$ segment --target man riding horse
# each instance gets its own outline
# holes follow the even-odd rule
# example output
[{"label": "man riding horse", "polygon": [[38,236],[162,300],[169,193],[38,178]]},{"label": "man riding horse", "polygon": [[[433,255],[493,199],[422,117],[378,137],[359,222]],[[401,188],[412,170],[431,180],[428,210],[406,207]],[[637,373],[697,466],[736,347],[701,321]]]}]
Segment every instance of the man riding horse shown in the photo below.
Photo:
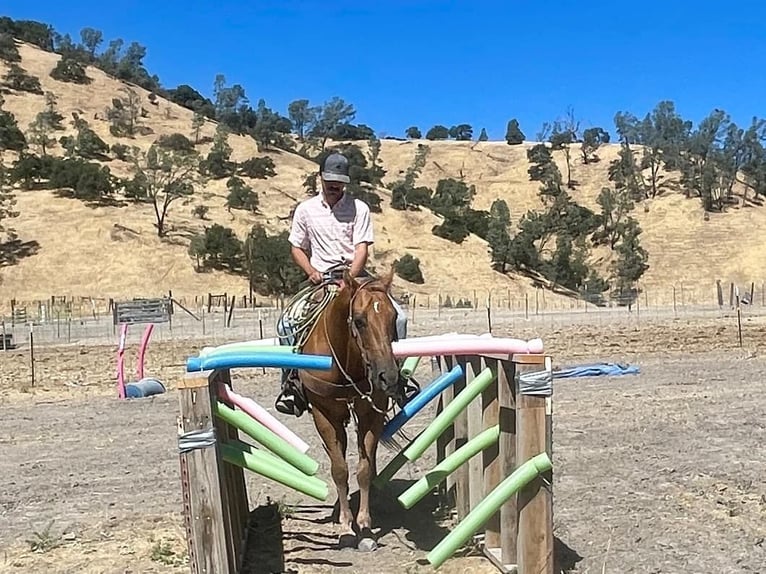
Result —
[{"label": "man riding horse", "polygon": [[[371,491],[376,473],[376,452],[392,400],[401,407],[420,389],[402,376],[391,343],[406,336],[406,315],[390,294],[393,270],[381,278],[370,277],[364,270],[373,236],[369,206],[343,192],[349,180],[349,163],[343,155],[333,152],[321,165],[321,193],[299,204],[295,211],[290,236],[293,260],[308,276],[309,286],[298,293],[282,312],[277,327],[282,343],[294,345],[307,354],[330,355],[334,359],[330,371],[283,371],[282,394],[277,398],[276,407],[282,413],[300,416],[308,407],[331,463],[331,474],[338,496],[339,545],[352,545],[363,551],[376,550],[377,543],[372,532]],[[353,416],[358,448],[357,477],[360,503],[355,517],[349,503],[346,427]]]},{"label": "man riding horse", "polygon": [[[370,277],[365,268],[368,258],[368,248],[374,241],[370,210],[367,204],[345,193],[345,187],[349,182],[349,163],[346,157],[339,153],[330,153],[320,167],[321,192],[299,204],[294,212],[289,240],[293,260],[307,276],[309,281],[320,291],[322,285],[334,286],[343,283],[343,274],[346,270],[352,279]],[[285,414],[301,416],[308,406],[302,392],[297,370],[284,370],[282,380],[282,391],[275,403],[277,410]],[[399,339],[406,339],[407,317],[400,305],[391,297],[390,298],[396,312],[396,332]],[[281,336],[286,337],[289,333],[281,332]],[[286,329],[285,325],[280,325],[282,330]]]}]

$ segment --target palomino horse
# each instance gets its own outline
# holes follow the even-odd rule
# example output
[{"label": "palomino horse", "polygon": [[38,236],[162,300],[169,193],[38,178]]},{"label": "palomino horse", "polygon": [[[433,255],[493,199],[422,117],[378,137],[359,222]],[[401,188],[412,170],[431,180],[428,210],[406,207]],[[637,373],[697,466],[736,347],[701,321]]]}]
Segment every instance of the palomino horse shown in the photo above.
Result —
[{"label": "palomino horse", "polygon": [[[376,550],[377,546],[371,532],[370,487],[376,473],[376,453],[390,399],[402,400],[404,388],[391,344],[396,338],[396,312],[388,296],[394,270],[383,278],[356,281],[345,271],[343,279],[344,285],[317,318],[313,329],[302,347],[302,353],[333,356],[333,368],[328,371],[301,370],[300,377],[307,400],[311,406],[313,418],[331,462],[331,473],[338,495],[341,545],[358,540],[357,548],[366,551]],[[359,491],[359,509],[355,521],[350,507],[348,482],[349,472],[346,460],[347,439],[346,428],[352,414],[356,422],[359,457],[357,476]]]}]

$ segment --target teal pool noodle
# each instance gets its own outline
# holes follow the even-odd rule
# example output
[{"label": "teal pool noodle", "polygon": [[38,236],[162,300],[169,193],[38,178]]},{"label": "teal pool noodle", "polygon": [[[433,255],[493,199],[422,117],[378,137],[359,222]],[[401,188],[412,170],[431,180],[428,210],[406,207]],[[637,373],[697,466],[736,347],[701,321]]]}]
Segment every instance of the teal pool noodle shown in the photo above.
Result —
[{"label": "teal pool noodle", "polygon": [[533,479],[539,474],[553,468],[547,453],[543,452],[524,463],[505,479],[490,493],[483,500],[428,553],[427,559],[435,569],[440,566],[488,521],[509,498]]},{"label": "teal pool noodle", "polygon": [[269,346],[257,345],[245,346],[241,346],[229,348],[225,347],[218,350],[213,350],[199,356],[208,357],[255,353],[262,354],[285,354],[298,353],[297,347],[285,345],[273,345]]},{"label": "teal pool noodle", "polygon": [[422,455],[425,451],[446,429],[463,410],[494,380],[495,376],[490,368],[486,368],[475,378],[467,386],[455,396],[434,419],[431,423],[407,448],[404,452],[405,457],[410,461],[414,461]]},{"label": "teal pool noodle", "polygon": [[409,509],[421,499],[432,489],[440,483],[472,457],[497,442],[500,433],[498,424],[480,433],[458,449],[448,456],[398,497],[399,501],[405,509]]},{"label": "teal pool noodle", "polygon": [[307,475],[315,475],[320,465],[314,460],[294,447],[243,411],[237,411],[220,402],[216,402],[213,406],[214,414],[231,425],[242,431],[280,458]]},{"label": "teal pool noodle", "polygon": [[222,454],[225,461],[247,469],[260,475],[276,481],[284,485],[321,501],[325,501],[328,495],[328,485],[315,477],[307,476],[292,468],[292,472],[287,466],[274,464],[270,457],[263,456],[267,454],[254,449],[245,450],[231,443],[221,443]]},{"label": "teal pool noodle", "polygon": [[332,357],[320,355],[310,355],[284,352],[270,353],[260,352],[249,352],[229,353],[199,357],[191,357],[187,359],[187,372],[202,371],[220,369],[244,368],[251,367],[272,367],[289,369],[324,370],[331,370],[333,362]]},{"label": "teal pool noodle", "polygon": [[408,379],[417,368],[419,364],[421,357],[419,356],[415,356],[413,357],[409,357],[405,359],[400,370],[401,375]]},{"label": "teal pool noodle", "polygon": [[432,400],[452,384],[462,377],[463,371],[461,366],[457,364],[448,372],[441,375],[425,388],[416,395],[391,419],[387,423],[382,431],[381,440],[387,441],[405,424],[421,410]]}]

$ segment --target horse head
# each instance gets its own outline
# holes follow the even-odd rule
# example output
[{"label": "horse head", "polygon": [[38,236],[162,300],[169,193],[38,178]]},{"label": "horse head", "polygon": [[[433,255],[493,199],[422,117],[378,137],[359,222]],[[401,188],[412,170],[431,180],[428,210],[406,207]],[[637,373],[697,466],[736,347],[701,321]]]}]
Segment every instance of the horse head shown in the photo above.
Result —
[{"label": "horse head", "polygon": [[348,289],[349,305],[348,322],[351,336],[360,350],[369,383],[396,401],[404,396],[404,381],[400,378],[399,369],[391,344],[397,338],[396,323],[397,314],[389,297],[389,292],[393,278],[393,268],[388,275],[362,283],[351,277],[347,271],[344,274],[344,291]]}]

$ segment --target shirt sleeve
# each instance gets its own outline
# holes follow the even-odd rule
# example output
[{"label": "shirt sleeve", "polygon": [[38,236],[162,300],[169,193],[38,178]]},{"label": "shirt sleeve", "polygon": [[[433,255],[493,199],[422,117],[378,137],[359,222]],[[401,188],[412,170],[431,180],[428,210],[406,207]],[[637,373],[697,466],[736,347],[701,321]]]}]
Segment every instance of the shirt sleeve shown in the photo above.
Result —
[{"label": "shirt sleeve", "polygon": [[355,246],[361,243],[366,243],[370,244],[374,243],[374,236],[369,207],[364,203],[360,201],[357,201],[357,206],[356,213],[353,236],[353,244]]},{"label": "shirt sleeve", "polygon": [[306,224],[304,211],[301,205],[299,205],[294,212],[290,233],[288,239],[291,245],[307,250],[310,248],[308,232]]}]

